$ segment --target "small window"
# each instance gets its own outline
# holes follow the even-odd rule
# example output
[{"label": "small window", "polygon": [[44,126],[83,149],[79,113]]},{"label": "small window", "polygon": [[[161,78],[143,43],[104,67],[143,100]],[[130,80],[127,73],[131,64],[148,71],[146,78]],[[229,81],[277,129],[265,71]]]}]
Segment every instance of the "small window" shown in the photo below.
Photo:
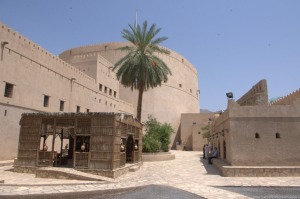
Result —
[{"label": "small window", "polygon": [[107,101],[106,100],[105,105],[107,105]]},{"label": "small window", "polygon": [[281,138],[280,133],[277,132],[276,135],[276,139],[280,139]]},{"label": "small window", "polygon": [[99,91],[102,91],[102,86],[103,88],[102,84],[99,84]]},{"label": "small window", "polygon": [[80,111],[80,106],[76,106],[76,112],[79,113]]},{"label": "small window", "polygon": [[64,111],[64,104],[65,102],[61,100],[60,101],[60,111]]},{"label": "small window", "polygon": [[192,93],[192,89],[190,89],[190,93]]},{"label": "small window", "polygon": [[43,106],[45,107],[49,107],[49,101],[50,97],[46,95],[44,95],[44,101]]},{"label": "small window", "polygon": [[255,138],[257,139],[261,138],[260,137],[259,133],[255,133]]},{"label": "small window", "polygon": [[112,89],[109,89],[109,95],[112,95]]},{"label": "small window", "polygon": [[86,112],[89,113],[91,111],[88,109],[86,109]]},{"label": "small window", "polygon": [[114,90],[114,96],[116,99],[117,94],[116,90],[115,92]]},{"label": "small window", "polygon": [[107,93],[107,87],[105,85],[104,92],[105,93]]},{"label": "small window", "polygon": [[99,99],[99,103],[101,103],[101,99]]},{"label": "small window", "polygon": [[7,110],[5,110],[4,115],[5,116],[7,116]]},{"label": "small window", "polygon": [[13,94],[13,89],[14,85],[9,83],[6,83],[4,93],[4,97],[12,98]]},{"label": "small window", "polygon": [[182,86],[182,84],[179,84],[180,89]]}]

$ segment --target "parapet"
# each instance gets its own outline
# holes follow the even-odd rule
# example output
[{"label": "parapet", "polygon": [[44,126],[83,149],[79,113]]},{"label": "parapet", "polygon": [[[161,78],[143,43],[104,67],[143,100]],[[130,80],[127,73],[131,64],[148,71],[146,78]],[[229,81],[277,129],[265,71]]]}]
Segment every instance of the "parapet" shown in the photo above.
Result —
[{"label": "parapet", "polygon": [[283,97],[278,99],[269,105],[290,105],[294,103],[294,102],[297,98],[300,99],[300,87],[299,89]]}]

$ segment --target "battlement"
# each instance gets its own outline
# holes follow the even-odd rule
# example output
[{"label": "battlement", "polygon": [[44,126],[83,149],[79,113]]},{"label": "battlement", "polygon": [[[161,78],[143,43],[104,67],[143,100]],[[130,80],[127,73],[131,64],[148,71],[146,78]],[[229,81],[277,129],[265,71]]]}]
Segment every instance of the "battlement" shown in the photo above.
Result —
[{"label": "battlement", "polygon": [[299,98],[300,100],[300,87],[299,89],[283,97],[278,99],[269,105],[289,105],[293,104],[296,99]]},{"label": "battlement", "polygon": [[95,82],[95,80],[89,76],[79,70],[75,67],[62,60],[58,56],[54,55],[29,39],[0,22],[0,38],[1,42],[4,41],[8,42],[4,49],[9,51],[9,53],[15,53],[24,58],[28,59],[28,60],[59,74],[68,74],[64,76],[69,79],[76,78],[78,82],[82,82],[89,83]]},{"label": "battlement", "polygon": [[[68,57],[73,56],[77,56],[83,54],[99,52],[106,51],[110,51],[118,49],[123,43],[125,46],[126,42],[107,42],[109,43],[98,44],[83,46],[70,49],[63,52],[58,56],[66,60]],[[171,52],[170,53],[169,55],[164,55],[172,58],[180,62],[188,68],[194,73],[197,74],[197,70],[195,68],[187,59],[180,55],[175,51],[162,46],[161,47],[163,48]]]},{"label": "battlement", "polygon": [[245,94],[238,100],[237,101],[238,104],[242,106],[250,106],[263,105],[267,105],[268,103],[268,96],[267,83],[265,79],[264,79],[262,80],[261,80],[256,84]]}]

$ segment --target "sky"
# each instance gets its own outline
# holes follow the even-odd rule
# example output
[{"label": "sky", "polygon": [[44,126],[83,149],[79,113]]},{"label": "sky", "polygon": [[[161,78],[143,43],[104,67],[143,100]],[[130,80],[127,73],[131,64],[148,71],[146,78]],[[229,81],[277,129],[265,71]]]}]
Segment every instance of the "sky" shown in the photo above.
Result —
[{"label": "sky", "polygon": [[226,92],[233,92],[236,101],[261,79],[267,79],[269,95],[270,99],[284,96],[300,88],[300,0],[181,0],[53,0],[49,1],[43,0],[0,0],[0,21],[44,48],[55,55],[71,48],[101,43],[125,41],[121,35],[121,31],[128,28],[128,24],[134,24],[135,16],[137,11],[139,25],[147,20],[149,24],[155,24],[162,29],[158,36],[165,36],[169,38],[162,45],[177,52],[194,65],[198,72],[200,95],[200,108],[212,111],[224,110],[227,106]]}]

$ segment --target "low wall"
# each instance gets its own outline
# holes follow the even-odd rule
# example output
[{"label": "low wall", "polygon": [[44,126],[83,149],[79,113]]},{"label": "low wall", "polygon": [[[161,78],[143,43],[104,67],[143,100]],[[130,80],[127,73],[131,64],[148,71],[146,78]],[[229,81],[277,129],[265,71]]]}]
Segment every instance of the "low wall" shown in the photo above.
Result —
[{"label": "low wall", "polygon": [[175,159],[175,155],[170,152],[161,152],[157,153],[144,153],[142,154],[142,158],[143,162],[148,162],[159,161],[163,161],[174,160]]},{"label": "low wall", "polygon": [[225,177],[300,177],[300,166],[294,167],[265,167],[261,166],[257,167],[251,166],[253,167],[244,167],[238,166],[240,167],[234,166],[223,166],[222,169],[222,175]]},{"label": "low wall", "polygon": [[221,173],[222,176],[227,177],[300,177],[300,166],[231,166],[227,163],[222,160],[218,159],[212,159],[212,163],[216,166]]}]

